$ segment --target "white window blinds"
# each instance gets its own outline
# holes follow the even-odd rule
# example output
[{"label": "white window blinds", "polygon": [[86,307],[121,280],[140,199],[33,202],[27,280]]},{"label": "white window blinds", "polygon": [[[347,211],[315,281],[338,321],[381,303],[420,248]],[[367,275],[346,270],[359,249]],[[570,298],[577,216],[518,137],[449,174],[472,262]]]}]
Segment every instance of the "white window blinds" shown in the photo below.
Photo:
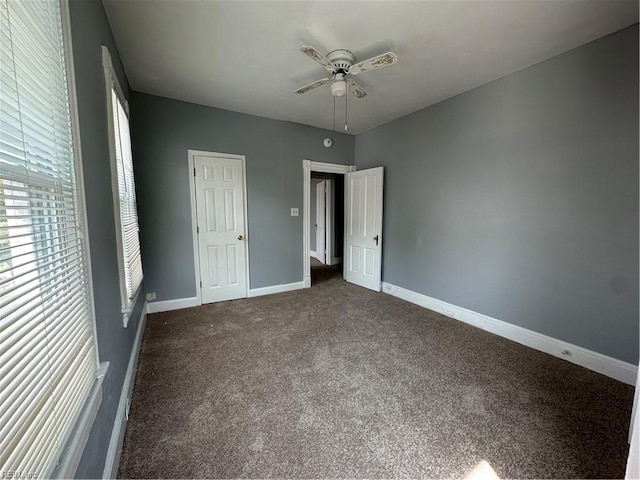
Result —
[{"label": "white window blinds", "polygon": [[119,234],[120,240],[118,247],[118,254],[120,262],[120,275],[122,308],[124,325],[126,326],[142,281],[143,277],[139,238],[139,230],[137,212],[130,131],[127,104],[123,97],[112,67],[109,53],[106,47],[103,47],[103,62],[109,100],[110,144],[112,168],[112,182],[114,186],[114,208],[116,219],[116,229]]},{"label": "white window blinds", "polygon": [[17,473],[46,478],[56,466],[96,378],[96,357],[86,259],[76,175],[60,4],[56,1],[28,1],[0,0],[0,471],[3,477]]}]

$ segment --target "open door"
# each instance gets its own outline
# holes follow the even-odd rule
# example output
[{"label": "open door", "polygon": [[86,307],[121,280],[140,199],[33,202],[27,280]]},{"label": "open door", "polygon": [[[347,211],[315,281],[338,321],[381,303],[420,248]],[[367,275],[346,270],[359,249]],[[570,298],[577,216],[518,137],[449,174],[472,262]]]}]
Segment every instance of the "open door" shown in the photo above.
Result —
[{"label": "open door", "polygon": [[324,181],[325,185],[325,249],[326,252],[325,265],[334,265],[335,255],[335,186],[335,181],[332,179],[328,179]]},{"label": "open door", "polygon": [[316,187],[316,257],[321,263],[326,264],[326,216],[326,181],[320,181]]},{"label": "open door", "polygon": [[344,276],[347,281],[375,291],[381,291],[382,229],[383,201],[383,166],[371,169],[363,170],[346,174],[345,197],[345,249]]}]

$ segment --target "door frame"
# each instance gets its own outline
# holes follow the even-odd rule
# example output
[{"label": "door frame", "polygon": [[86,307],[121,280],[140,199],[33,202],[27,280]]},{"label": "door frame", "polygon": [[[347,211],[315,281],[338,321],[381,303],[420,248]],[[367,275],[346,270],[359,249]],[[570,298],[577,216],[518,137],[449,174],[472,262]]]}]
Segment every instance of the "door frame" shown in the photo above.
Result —
[{"label": "door frame", "polygon": [[356,171],[356,165],[348,165],[319,162],[306,159],[303,159],[303,284],[305,289],[311,287],[310,263],[310,201],[311,179],[311,172],[345,174],[351,172]]},{"label": "door frame", "polygon": [[202,305],[202,292],[199,286],[200,279],[200,262],[197,226],[196,194],[195,187],[195,156],[202,156],[233,159],[241,161],[243,196],[243,211],[245,227],[244,256],[246,260],[245,264],[246,286],[244,299],[248,297],[250,287],[249,250],[248,246],[249,238],[247,194],[246,169],[246,159],[245,155],[233,154],[198,150],[188,149],[188,168],[191,212],[192,240],[194,255],[194,273],[196,292],[196,306]]}]

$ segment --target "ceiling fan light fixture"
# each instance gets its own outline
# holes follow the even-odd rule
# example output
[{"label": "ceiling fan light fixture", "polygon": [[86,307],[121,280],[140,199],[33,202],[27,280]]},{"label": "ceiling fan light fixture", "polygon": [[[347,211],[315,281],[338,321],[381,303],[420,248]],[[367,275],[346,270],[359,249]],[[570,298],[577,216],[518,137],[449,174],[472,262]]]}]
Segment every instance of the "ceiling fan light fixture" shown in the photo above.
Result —
[{"label": "ceiling fan light fixture", "polygon": [[345,96],[345,95],[347,91],[347,85],[345,80],[344,79],[340,79],[335,81],[334,81],[331,86],[331,91],[332,95],[336,97],[340,97]]},{"label": "ceiling fan light fixture", "polygon": [[330,89],[335,103],[335,97],[343,97],[350,93],[359,99],[363,99],[367,94],[361,86],[351,78],[346,77],[365,73],[373,70],[395,64],[398,57],[392,52],[388,52],[355,64],[355,56],[351,51],[344,49],[333,50],[324,56],[313,46],[303,46],[300,50],[327,70],[331,76],[319,80],[295,90],[294,94],[304,94],[331,81]]}]

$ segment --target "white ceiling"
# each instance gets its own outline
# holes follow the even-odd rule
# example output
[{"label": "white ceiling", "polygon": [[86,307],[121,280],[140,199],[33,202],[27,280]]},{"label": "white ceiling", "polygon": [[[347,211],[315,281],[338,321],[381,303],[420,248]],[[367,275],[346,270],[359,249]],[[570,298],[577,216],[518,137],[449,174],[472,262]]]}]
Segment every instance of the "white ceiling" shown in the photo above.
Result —
[{"label": "white ceiling", "polygon": [[[541,61],[638,22],[638,0],[585,0],[421,1],[318,1],[104,0],[105,7],[131,87],[137,91],[245,113],[333,129],[333,100],[327,84],[303,95],[292,94],[295,89],[327,75],[325,70],[299,51],[301,45],[312,45],[323,53],[340,48],[350,49],[359,61],[390,50],[398,55],[398,64],[354,77],[369,94],[363,99],[348,98],[349,133],[357,134]],[[337,100],[338,130],[344,130],[344,98]]]}]

